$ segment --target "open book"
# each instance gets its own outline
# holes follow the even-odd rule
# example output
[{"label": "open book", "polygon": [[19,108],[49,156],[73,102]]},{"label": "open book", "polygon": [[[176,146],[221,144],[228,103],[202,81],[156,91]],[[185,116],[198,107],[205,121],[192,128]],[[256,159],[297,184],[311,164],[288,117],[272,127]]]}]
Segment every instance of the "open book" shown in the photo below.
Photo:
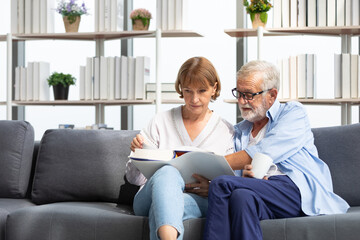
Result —
[{"label": "open book", "polygon": [[161,167],[165,165],[171,165],[178,169],[183,178],[186,183],[196,182],[196,179],[191,176],[195,173],[198,174],[210,180],[221,175],[236,175],[229,165],[224,156],[217,155],[209,152],[197,151],[166,150],[154,149],[135,149],[135,152],[128,157],[132,160],[131,161],[142,173],[148,179]]}]

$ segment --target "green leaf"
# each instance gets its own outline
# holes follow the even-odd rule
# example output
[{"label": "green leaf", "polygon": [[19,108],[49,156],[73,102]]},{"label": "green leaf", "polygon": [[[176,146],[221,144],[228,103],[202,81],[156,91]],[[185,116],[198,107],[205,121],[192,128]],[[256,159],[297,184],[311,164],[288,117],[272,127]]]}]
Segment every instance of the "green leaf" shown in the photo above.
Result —
[{"label": "green leaf", "polygon": [[250,13],[250,17],[252,22],[254,21],[255,17],[255,13]]},{"label": "green leaf", "polygon": [[260,12],[260,20],[264,23],[266,24],[267,22],[268,14],[266,12],[262,12],[261,14]]}]

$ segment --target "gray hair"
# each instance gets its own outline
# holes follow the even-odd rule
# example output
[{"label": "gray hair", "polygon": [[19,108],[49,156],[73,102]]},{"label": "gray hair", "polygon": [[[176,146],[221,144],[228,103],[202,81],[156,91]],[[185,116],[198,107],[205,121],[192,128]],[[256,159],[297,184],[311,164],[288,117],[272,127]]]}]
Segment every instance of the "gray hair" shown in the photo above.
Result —
[{"label": "gray hair", "polygon": [[247,63],[241,67],[236,76],[237,80],[240,78],[246,78],[252,75],[257,74],[261,74],[262,76],[263,81],[262,86],[262,90],[268,90],[266,89],[276,88],[278,91],[280,88],[280,74],[278,68],[273,64],[269,62],[261,60],[254,60]]}]

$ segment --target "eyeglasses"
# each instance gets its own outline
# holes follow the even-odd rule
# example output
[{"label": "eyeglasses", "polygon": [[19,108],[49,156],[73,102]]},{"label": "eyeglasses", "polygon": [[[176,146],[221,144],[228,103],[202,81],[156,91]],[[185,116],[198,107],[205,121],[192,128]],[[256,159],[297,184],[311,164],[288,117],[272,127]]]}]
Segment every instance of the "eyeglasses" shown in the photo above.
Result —
[{"label": "eyeglasses", "polygon": [[246,100],[253,100],[254,96],[261,94],[267,91],[271,90],[272,89],[265,90],[258,92],[254,93],[246,92],[241,92],[239,91],[235,88],[233,88],[232,91],[233,96],[238,99],[242,98],[241,97],[245,99]]}]

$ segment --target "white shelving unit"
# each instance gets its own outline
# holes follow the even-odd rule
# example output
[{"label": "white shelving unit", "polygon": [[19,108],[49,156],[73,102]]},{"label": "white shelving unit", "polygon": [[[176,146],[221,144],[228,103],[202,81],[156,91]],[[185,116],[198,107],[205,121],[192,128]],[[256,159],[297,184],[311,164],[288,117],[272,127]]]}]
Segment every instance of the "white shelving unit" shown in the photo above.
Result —
[{"label": "white shelving unit", "polygon": [[[261,26],[257,29],[245,29],[241,28],[237,29],[229,29],[225,30],[225,33],[232,37],[242,38],[247,37],[257,37],[258,51],[258,59],[262,59],[262,45],[263,37],[270,36],[279,36],[302,35],[330,36],[337,37],[341,37],[341,47],[342,53],[351,53],[351,36],[360,36],[360,26],[347,26],[343,27],[313,27],[291,28],[275,28],[263,29]],[[358,99],[280,99],[280,102],[285,102],[293,100],[296,100],[304,104],[323,105],[337,105],[341,106],[341,125],[351,124],[352,115],[351,110],[351,106],[356,105],[360,105],[360,98]],[[230,103],[236,103],[236,100],[225,100],[225,102]]]},{"label": "white shelving unit", "polygon": [[[7,119],[11,119],[12,115],[11,110],[11,106],[70,106],[94,106],[96,110],[95,123],[105,123],[104,110],[105,106],[114,105],[122,106],[137,105],[156,104],[157,112],[160,108],[160,104],[165,103],[182,103],[182,101],[174,101],[166,102],[161,100],[161,50],[161,38],[184,37],[203,37],[198,33],[193,31],[179,30],[169,30],[163,31],[159,29],[155,31],[131,31],[109,32],[98,32],[62,33],[32,34],[10,34],[0,36],[0,41],[7,41],[7,55],[8,59],[7,78],[7,98],[6,102],[0,102],[0,105],[7,104]],[[75,100],[34,101],[12,101],[12,94],[12,42],[15,41],[51,40],[70,40],[91,41],[95,41],[96,45],[96,56],[104,56],[104,45],[106,40],[123,39],[127,39],[129,38],[156,38],[156,76],[157,96],[155,101],[153,100]]]}]

